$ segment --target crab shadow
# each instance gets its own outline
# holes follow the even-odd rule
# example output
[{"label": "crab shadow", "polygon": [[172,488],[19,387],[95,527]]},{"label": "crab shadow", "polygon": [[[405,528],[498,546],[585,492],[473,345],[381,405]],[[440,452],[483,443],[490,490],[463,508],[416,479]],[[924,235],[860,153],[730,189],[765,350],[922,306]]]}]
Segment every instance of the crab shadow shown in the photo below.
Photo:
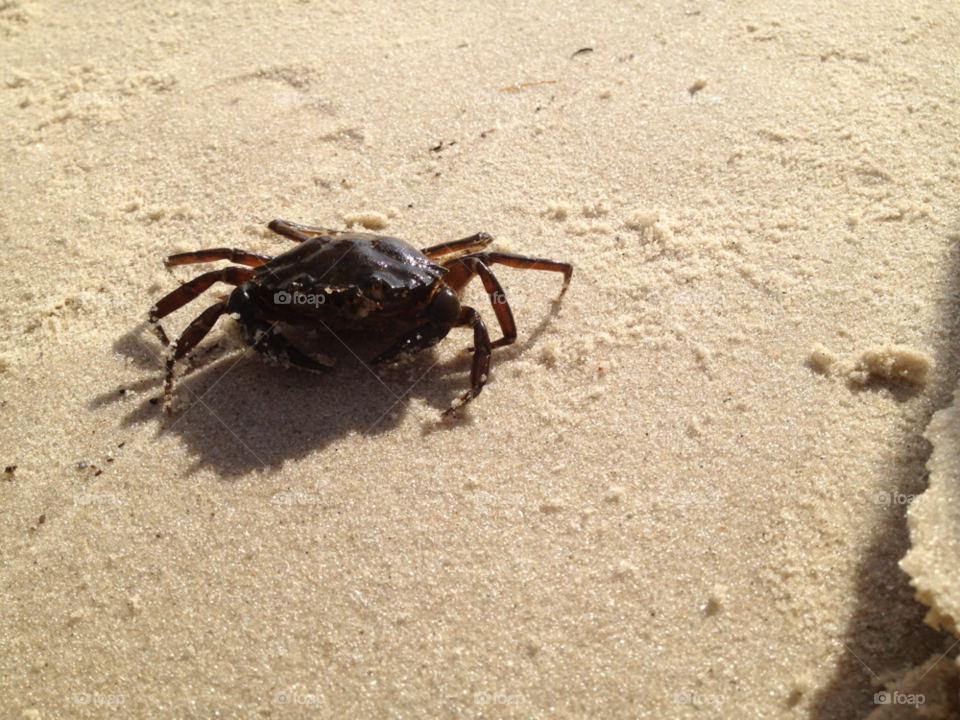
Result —
[{"label": "crab shadow", "polygon": [[[257,352],[232,339],[229,331],[212,338],[192,352],[183,368],[179,367],[174,386],[174,412],[168,416],[163,409],[163,376],[162,347],[144,323],[117,339],[113,349],[130,358],[135,366],[154,371],[155,376],[123,387],[124,395],[143,398],[123,420],[125,427],[157,422],[157,440],[170,435],[180,437],[195,460],[192,471],[211,466],[224,476],[235,477],[263,468],[279,469],[286,460],[297,460],[348,436],[375,438],[396,429],[415,406],[425,434],[471,423],[471,412],[488,396],[483,392],[467,410],[444,419],[441,414],[469,388],[472,353],[467,350],[473,334],[457,329],[438,345],[396,365],[371,366],[368,360],[390,345],[393,336],[340,333],[336,335],[284,332],[294,343],[310,354],[323,354],[335,361],[331,372],[317,373],[294,367],[286,368],[264,362]],[[493,350],[491,382],[496,382],[496,370],[531,347],[556,315],[559,305],[555,301],[538,325],[512,346]],[[91,409],[101,408],[123,399],[115,387],[90,400]]]}]

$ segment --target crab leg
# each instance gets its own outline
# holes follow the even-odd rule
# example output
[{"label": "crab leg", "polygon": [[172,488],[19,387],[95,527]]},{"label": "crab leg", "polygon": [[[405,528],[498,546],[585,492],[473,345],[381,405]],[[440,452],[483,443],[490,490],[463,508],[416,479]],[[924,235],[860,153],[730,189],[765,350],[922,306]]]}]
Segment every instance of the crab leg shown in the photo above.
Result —
[{"label": "crab leg", "polygon": [[[503,333],[503,337],[493,343],[491,347],[499,347],[512,344],[517,339],[517,330],[515,320],[504,290],[491,270],[475,254],[458,260],[461,265],[469,270],[467,281],[475,275],[479,276],[489,297],[501,329]],[[451,278],[455,281],[459,278]]]},{"label": "crab leg", "polygon": [[486,247],[493,242],[493,238],[485,232],[481,232],[466,238],[436,245],[421,250],[422,253],[431,259],[435,259],[444,255],[460,252],[472,252]]},{"label": "crab leg", "polygon": [[266,357],[282,363],[286,361],[292,364],[312,371],[323,372],[329,371],[333,366],[321,364],[295,347],[273,326],[258,320],[246,321],[242,319],[239,324],[247,341],[253,348]]},{"label": "crab leg", "polygon": [[397,340],[395,344],[383,352],[371,361],[371,364],[380,364],[392,361],[402,354],[413,354],[433,346],[446,337],[450,329],[449,326],[425,323],[406,333]]},{"label": "crab leg", "polygon": [[494,348],[512,344],[517,339],[517,330],[515,320],[504,290],[488,265],[498,262],[515,268],[550,270],[564,273],[564,283],[561,295],[566,291],[573,269],[569,263],[551,260],[531,258],[507,253],[493,252],[486,252],[455,258],[442,264],[450,271],[444,279],[447,285],[459,293],[474,276],[479,276],[490,299],[503,335],[500,339],[491,344]]},{"label": "crab leg", "polygon": [[275,219],[269,223],[268,227],[275,232],[297,242],[303,242],[312,238],[327,235],[334,235],[341,232],[320,227],[303,225],[280,219]]},{"label": "crab leg", "polygon": [[573,271],[573,267],[570,263],[542,258],[533,258],[504,252],[492,251],[473,254],[463,258],[457,258],[443,265],[451,271],[449,275],[444,278],[445,282],[459,292],[469,281],[473,275],[467,267],[457,268],[457,264],[474,257],[485,265],[502,264],[514,268],[563,272],[564,280],[560,295],[565,293],[570,283]]},{"label": "crab leg", "polygon": [[165,409],[168,414],[172,411],[172,392],[174,368],[176,362],[193,349],[209,332],[227,308],[227,299],[209,307],[195,319],[191,323],[168,350],[164,388]]},{"label": "crab leg", "polygon": [[315,371],[327,371],[332,367],[320,363],[305,354],[292,345],[277,331],[276,322],[269,322],[260,316],[261,308],[249,295],[245,287],[233,292],[228,302],[228,312],[238,317],[238,325],[248,345],[263,355],[281,361],[286,360],[291,364]]},{"label": "crab leg", "polygon": [[488,332],[480,315],[472,307],[464,306],[461,310],[460,316],[454,327],[472,327],[474,332],[474,353],[471,374],[471,389],[462,395],[458,404],[449,408],[441,414],[447,416],[458,409],[478,395],[488,379],[491,353],[492,348]]},{"label": "crab leg", "polygon": [[263,265],[271,261],[272,257],[238,249],[224,248],[216,248],[171,255],[166,260],[166,265],[171,266],[187,264],[212,262],[220,260],[226,260],[250,267],[255,267]]},{"label": "crab leg", "polygon": [[190,280],[171,292],[159,301],[150,311],[150,322],[154,323],[192,301],[217,282],[238,286],[248,281],[254,277],[255,271],[244,268],[231,266],[223,269],[209,272]]}]

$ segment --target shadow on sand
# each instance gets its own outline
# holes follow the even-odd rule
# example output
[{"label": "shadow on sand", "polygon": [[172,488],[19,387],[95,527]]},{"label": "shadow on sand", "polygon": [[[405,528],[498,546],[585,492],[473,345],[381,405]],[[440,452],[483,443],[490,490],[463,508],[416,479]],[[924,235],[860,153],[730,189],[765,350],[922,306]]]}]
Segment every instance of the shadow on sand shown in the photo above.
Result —
[{"label": "shadow on sand", "polygon": [[[132,359],[135,365],[153,371],[156,377],[125,387],[144,399],[124,420],[128,427],[161,418],[157,436],[177,435],[197,460],[195,467],[213,466],[225,477],[237,477],[260,468],[279,468],[286,460],[302,458],[349,434],[376,436],[398,427],[414,400],[421,400],[432,410],[424,425],[424,434],[471,422],[468,410],[445,419],[440,415],[469,388],[472,353],[465,350],[472,339],[472,332],[457,328],[437,347],[461,349],[452,359],[442,360],[437,348],[429,349],[402,363],[372,367],[367,360],[392,343],[395,335],[338,333],[336,337],[284,331],[304,351],[333,358],[336,366],[328,373],[316,373],[296,368],[284,368],[264,363],[256,352],[231,340],[229,333],[201,344],[191,355],[185,369],[179,369],[174,386],[175,410],[170,417],[163,413],[161,346],[145,322],[116,341],[114,350]],[[536,328],[520,334],[520,339],[511,347],[493,349],[491,383],[496,383],[496,370],[534,345],[560,308],[555,301]],[[121,399],[114,388],[91,400],[90,409],[102,408]],[[499,337],[496,327],[489,326],[493,340]],[[483,392],[473,403],[484,402]]]},{"label": "shadow on sand", "polygon": [[[878,707],[874,702],[874,694],[882,690],[878,680],[925,662],[931,655],[946,653],[955,643],[955,638],[948,633],[936,631],[922,622],[929,608],[916,600],[908,576],[898,565],[911,546],[906,520],[907,505],[890,505],[885,513],[878,513],[876,540],[865,549],[857,571],[857,604],[842,640],[845,647],[832,681],[813,701],[811,717],[821,720],[850,720],[864,717]],[[902,461],[891,473],[897,493],[917,496],[926,489],[925,465],[930,453],[930,445],[921,435],[936,410],[950,405],[960,374],[960,245],[952,243],[950,260],[946,265],[948,294],[939,321],[949,349],[936,357],[936,390],[912,434],[895,455]],[[915,394],[910,388],[881,382],[868,384],[861,392],[871,392],[881,385],[891,390],[895,399],[902,402]],[[958,645],[948,654],[957,655]],[[946,657],[940,662],[953,662]]]}]

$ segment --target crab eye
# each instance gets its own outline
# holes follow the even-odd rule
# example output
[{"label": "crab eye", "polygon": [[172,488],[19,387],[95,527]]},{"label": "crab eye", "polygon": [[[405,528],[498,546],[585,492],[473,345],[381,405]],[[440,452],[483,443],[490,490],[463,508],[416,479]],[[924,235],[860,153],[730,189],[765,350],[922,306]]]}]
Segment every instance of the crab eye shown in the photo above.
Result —
[{"label": "crab eye", "polygon": [[378,277],[374,277],[366,282],[364,290],[365,290],[364,294],[374,297],[380,297],[382,296],[384,284],[382,279]]}]

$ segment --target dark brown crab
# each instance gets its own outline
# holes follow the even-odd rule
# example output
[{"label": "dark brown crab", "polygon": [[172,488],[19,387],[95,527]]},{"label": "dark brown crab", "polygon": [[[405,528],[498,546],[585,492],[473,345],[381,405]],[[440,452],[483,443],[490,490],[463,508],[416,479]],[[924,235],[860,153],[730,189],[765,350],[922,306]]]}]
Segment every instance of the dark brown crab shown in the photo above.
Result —
[{"label": "dark brown crab", "polygon": [[[164,345],[171,345],[158,321],[193,300],[217,282],[238,286],[230,295],[199,314],[168,350],[164,391],[167,413],[171,408],[174,365],[202,340],[223,313],[234,315],[247,342],[263,354],[310,370],[323,371],[331,368],[297,350],[277,331],[277,323],[320,326],[330,330],[391,330],[403,332],[396,343],[372,361],[377,364],[430,347],[444,338],[453,327],[472,327],[474,335],[471,387],[445,415],[479,395],[487,379],[492,348],[513,344],[518,333],[505,293],[488,266],[498,263],[516,268],[558,271],[564,275],[561,297],[570,283],[573,269],[569,263],[493,251],[482,252],[493,240],[486,232],[419,251],[400,239],[371,234],[336,231],[274,219],[268,227],[301,245],[274,258],[237,249],[217,248],[169,256],[168,266],[226,260],[248,267],[228,267],[200,275],[165,296],[150,310],[150,317]],[[492,342],[481,316],[472,308],[460,304],[459,293],[478,274],[488,294],[504,337]]]}]

